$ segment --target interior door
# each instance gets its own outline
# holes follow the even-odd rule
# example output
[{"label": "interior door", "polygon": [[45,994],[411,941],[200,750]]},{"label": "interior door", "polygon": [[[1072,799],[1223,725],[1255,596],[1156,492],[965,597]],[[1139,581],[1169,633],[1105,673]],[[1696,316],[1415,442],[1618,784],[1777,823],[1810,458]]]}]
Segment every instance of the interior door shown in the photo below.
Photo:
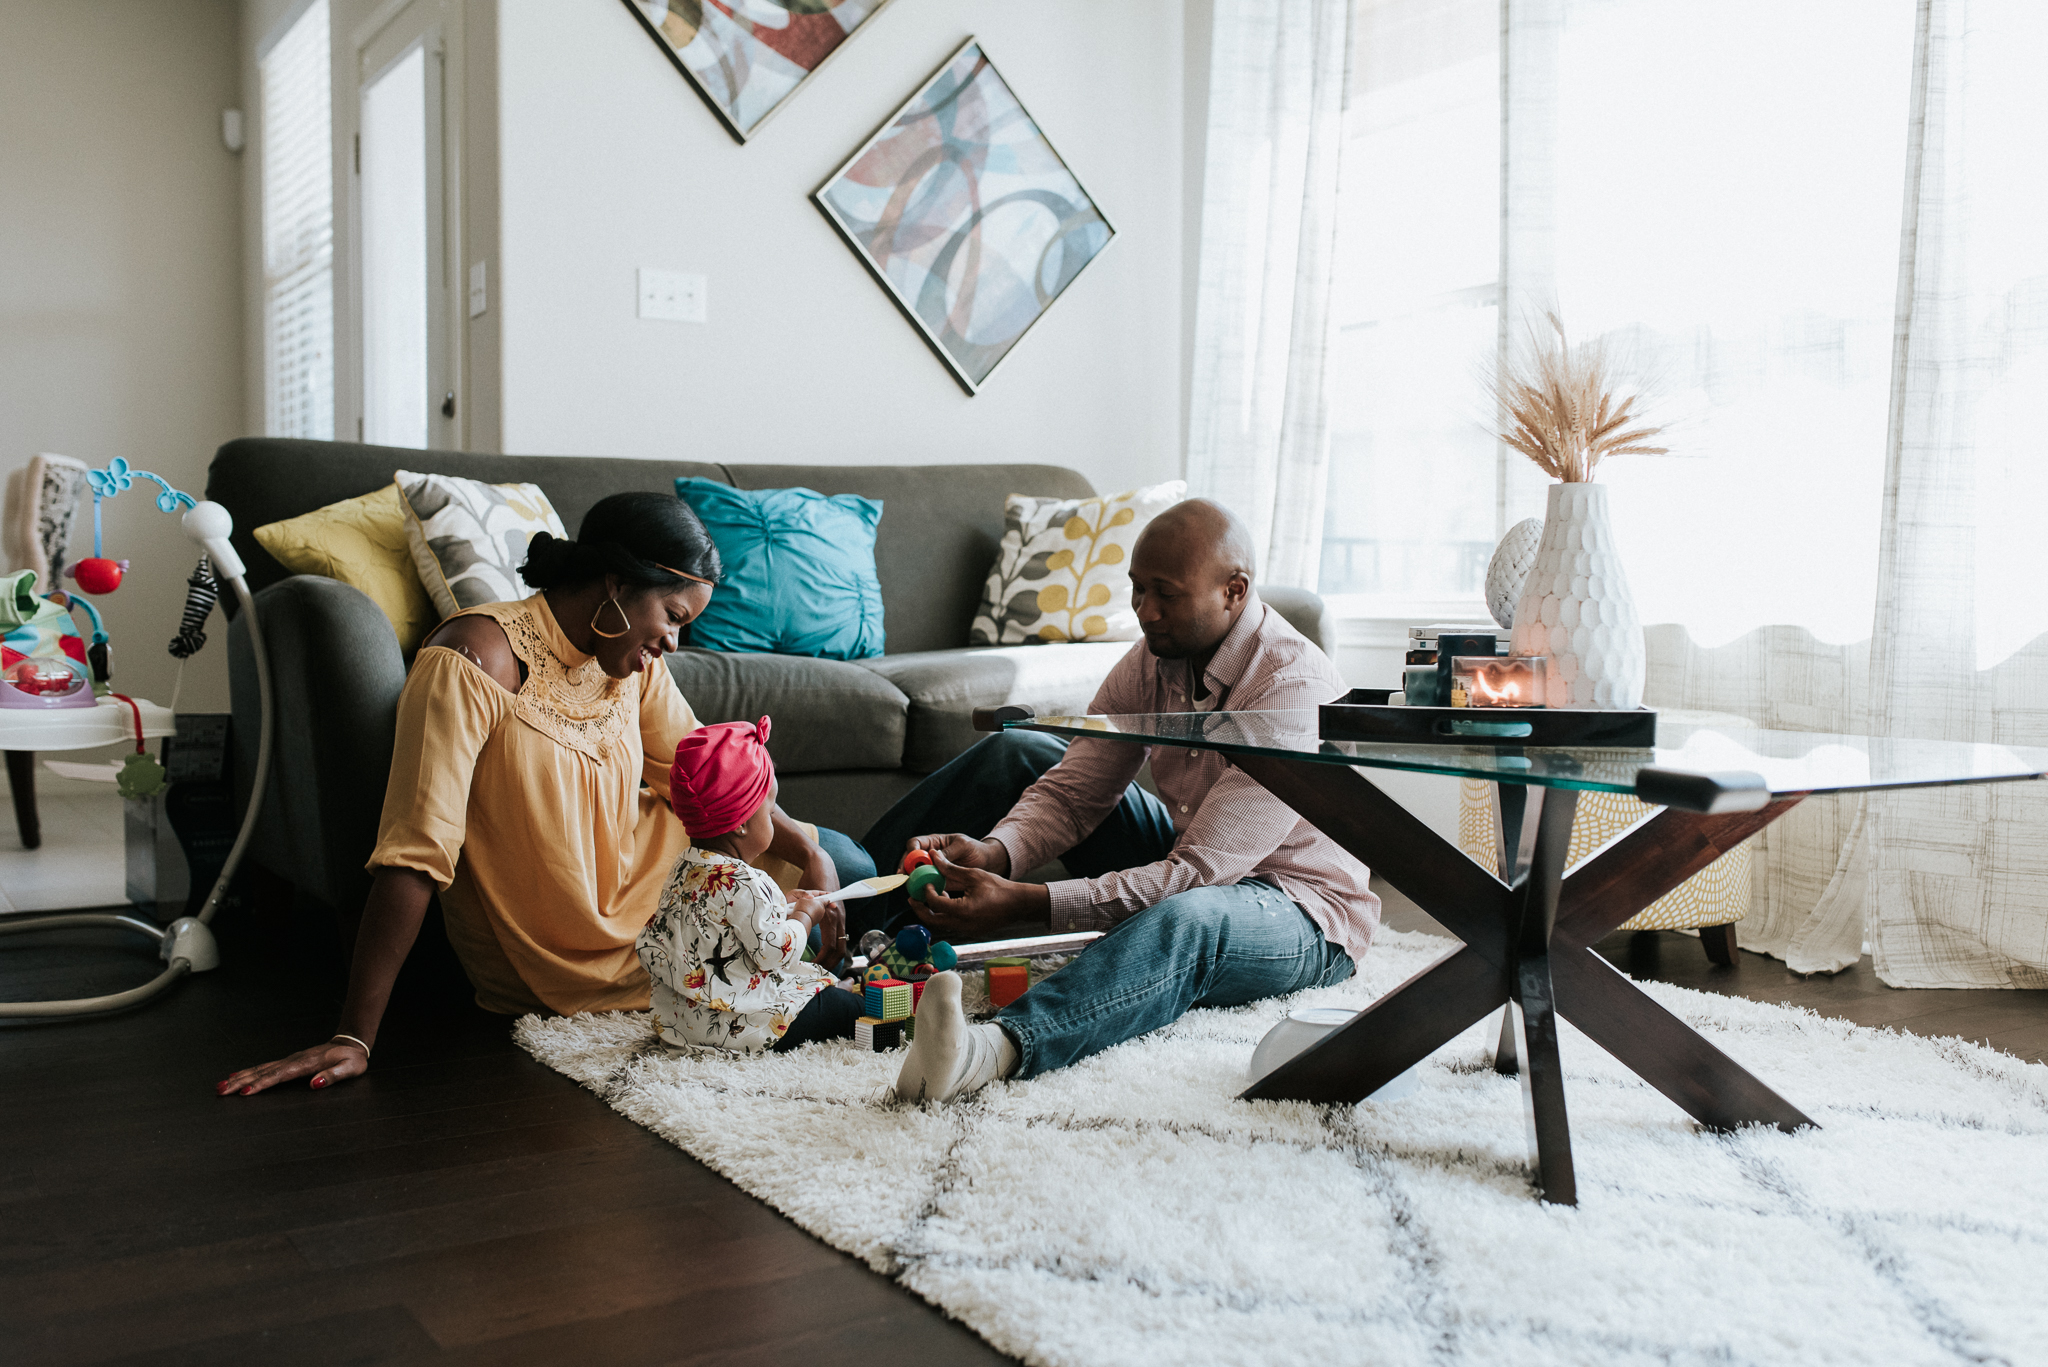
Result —
[{"label": "interior door", "polygon": [[355,190],[362,439],[370,443],[413,448],[459,448],[462,443],[456,379],[460,371],[450,286],[456,275],[449,257],[458,239],[450,210],[460,200],[450,187],[452,160],[447,101],[447,20],[441,0],[414,0],[395,9],[369,34],[359,36]]}]

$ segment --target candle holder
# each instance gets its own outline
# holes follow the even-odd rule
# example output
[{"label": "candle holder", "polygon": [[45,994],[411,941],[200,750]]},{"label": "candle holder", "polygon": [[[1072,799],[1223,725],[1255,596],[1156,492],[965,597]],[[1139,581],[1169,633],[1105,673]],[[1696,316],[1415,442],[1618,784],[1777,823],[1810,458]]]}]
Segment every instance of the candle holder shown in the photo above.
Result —
[{"label": "candle holder", "polygon": [[1466,656],[1453,659],[1453,674],[1469,708],[1541,708],[1546,706],[1545,684],[1548,659],[1539,656],[1503,657]]}]

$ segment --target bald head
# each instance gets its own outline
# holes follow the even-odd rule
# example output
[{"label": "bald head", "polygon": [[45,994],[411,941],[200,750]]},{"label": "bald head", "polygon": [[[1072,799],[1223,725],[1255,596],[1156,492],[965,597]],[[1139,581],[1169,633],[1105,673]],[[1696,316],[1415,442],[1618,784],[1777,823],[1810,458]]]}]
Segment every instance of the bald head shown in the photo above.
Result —
[{"label": "bald head", "polygon": [[1252,541],[1244,525],[1230,510],[1208,499],[1189,499],[1160,513],[1138,538],[1131,558],[1132,603],[1149,648],[1160,659],[1188,659],[1205,665],[1244,610],[1250,594],[1255,565]]},{"label": "bald head", "polygon": [[1149,524],[1134,547],[1134,559],[1151,551],[1164,559],[1176,560],[1187,573],[1209,572],[1221,581],[1240,574],[1249,582],[1255,575],[1255,558],[1250,535],[1241,520],[1226,507],[1209,499],[1191,498],[1169,507]]}]

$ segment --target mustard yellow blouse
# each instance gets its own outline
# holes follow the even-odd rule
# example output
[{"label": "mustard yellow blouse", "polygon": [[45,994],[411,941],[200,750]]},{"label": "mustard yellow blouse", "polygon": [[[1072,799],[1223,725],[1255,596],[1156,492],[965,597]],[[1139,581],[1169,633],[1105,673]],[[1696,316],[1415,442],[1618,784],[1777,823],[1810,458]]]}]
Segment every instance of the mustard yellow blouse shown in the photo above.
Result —
[{"label": "mustard yellow blouse", "polygon": [[699,724],[662,661],[625,680],[613,680],[566,638],[541,594],[526,600],[471,609],[500,623],[528,676],[514,695],[455,650],[430,646],[419,652],[398,705],[396,745],[375,849],[368,865],[415,868],[440,887],[447,932],[485,1009],[513,1014],[544,1008],[563,1013],[649,1007],[650,983],[634,947],[689,836],[668,808],[669,770],[678,741]]}]

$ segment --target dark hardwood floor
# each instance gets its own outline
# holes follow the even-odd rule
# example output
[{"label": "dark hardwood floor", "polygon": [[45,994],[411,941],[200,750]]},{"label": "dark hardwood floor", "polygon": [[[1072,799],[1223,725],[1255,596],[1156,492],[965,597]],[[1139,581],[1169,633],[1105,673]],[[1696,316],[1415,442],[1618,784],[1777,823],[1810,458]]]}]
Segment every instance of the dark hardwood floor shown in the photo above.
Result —
[{"label": "dark hardwood floor", "polygon": [[[593,1095],[530,1059],[510,1041],[507,1021],[469,1007],[440,955],[407,969],[369,1076],[322,1093],[296,1083],[256,1097],[215,1097],[211,1085],[236,1067],[284,1054],[330,1034],[339,993],[334,944],[270,934],[251,916],[228,913],[221,921],[222,967],[131,1013],[84,1022],[0,1025],[0,1108],[6,1136],[0,1188],[0,1360],[10,1364],[431,1363],[627,1365],[873,1362],[880,1344],[895,1362],[1009,1362],[942,1313],[807,1234],[666,1142],[615,1115]],[[0,997],[19,1000],[119,990],[148,978],[154,952],[137,937],[71,933],[0,942]]]},{"label": "dark hardwood floor", "polygon": [[[443,945],[406,970],[371,1076],[321,1094],[296,1084],[256,1098],[216,1098],[210,1085],[235,1067],[282,1054],[330,1033],[339,992],[336,945],[300,922],[231,911],[221,919],[223,966],[126,1015],[81,1022],[0,1025],[0,1154],[0,1359],[10,1364],[377,1363],[578,1364],[966,1362],[1005,1360],[969,1331],[794,1225],[515,1048],[504,1020],[466,1006]],[[1613,937],[1599,948],[1631,973],[1927,1034],[1963,1035],[2038,1061],[2048,1052],[2048,992],[1894,992],[1861,967],[1830,979],[1801,979],[1758,955],[1716,970],[1689,936]],[[152,952],[105,934],[0,941],[0,996],[17,999],[117,990],[148,976]],[[1425,917],[1389,898],[1389,925],[1433,930]]]}]

